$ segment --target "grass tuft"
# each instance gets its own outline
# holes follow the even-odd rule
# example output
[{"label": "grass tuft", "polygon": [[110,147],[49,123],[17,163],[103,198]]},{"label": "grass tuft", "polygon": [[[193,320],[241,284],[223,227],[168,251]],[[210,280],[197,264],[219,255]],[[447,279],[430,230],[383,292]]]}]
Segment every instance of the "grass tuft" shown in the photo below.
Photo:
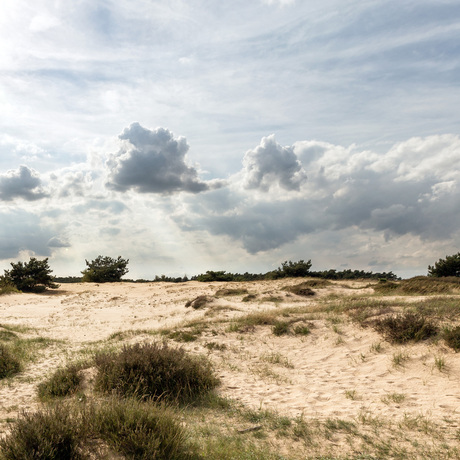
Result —
[{"label": "grass tuft", "polygon": [[0,379],[6,378],[16,374],[20,372],[21,368],[21,364],[19,360],[10,350],[6,345],[0,344]]},{"label": "grass tuft", "polygon": [[47,380],[39,384],[37,390],[38,395],[41,400],[47,400],[53,398],[70,396],[76,393],[80,390],[82,382],[81,367],[76,365],[70,365],[65,368],[56,370]]}]

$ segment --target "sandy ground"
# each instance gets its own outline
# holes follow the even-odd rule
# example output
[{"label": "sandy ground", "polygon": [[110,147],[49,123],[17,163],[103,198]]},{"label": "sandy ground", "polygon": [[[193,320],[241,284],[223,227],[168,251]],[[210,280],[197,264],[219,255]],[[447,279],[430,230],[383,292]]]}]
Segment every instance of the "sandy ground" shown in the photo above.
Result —
[{"label": "sandy ground", "polygon": [[[84,356],[81,350],[92,350],[110,343],[116,343],[115,333],[133,331],[131,335],[125,334],[123,340],[133,342],[156,339],[149,332],[163,328],[179,329],[186,322],[203,319],[210,323],[196,341],[182,345],[192,352],[207,354],[213,362],[222,382],[219,392],[223,395],[236,399],[250,407],[272,409],[284,415],[312,418],[355,418],[364,413],[395,419],[420,415],[457,427],[460,403],[460,356],[440,342],[401,346],[390,344],[371,328],[363,328],[345,319],[316,315],[304,316],[312,333],[305,336],[291,334],[277,337],[273,335],[271,326],[257,326],[249,331],[231,332],[228,328],[230,319],[255,311],[280,310],[289,307],[302,307],[304,311],[312,310],[328,296],[372,295],[373,289],[351,290],[360,283],[348,283],[348,289],[339,283],[320,290],[312,297],[300,297],[281,290],[287,284],[297,284],[299,279],[245,283],[207,283],[191,282],[179,284],[158,283],[64,284],[57,290],[42,294],[13,294],[0,297],[0,325],[30,328],[18,333],[21,337],[41,337],[56,340],[38,352],[37,359],[26,366],[25,371],[13,378],[0,382],[0,433],[5,430],[6,422],[23,410],[31,409],[37,404],[36,385],[53,371],[69,361]],[[221,288],[244,288],[256,296],[251,302],[242,302],[243,295],[217,297],[214,302],[202,309],[185,308],[186,302],[200,295],[213,296]],[[405,357],[403,365],[395,366],[395,356]],[[209,350],[210,342],[217,346]]]}]

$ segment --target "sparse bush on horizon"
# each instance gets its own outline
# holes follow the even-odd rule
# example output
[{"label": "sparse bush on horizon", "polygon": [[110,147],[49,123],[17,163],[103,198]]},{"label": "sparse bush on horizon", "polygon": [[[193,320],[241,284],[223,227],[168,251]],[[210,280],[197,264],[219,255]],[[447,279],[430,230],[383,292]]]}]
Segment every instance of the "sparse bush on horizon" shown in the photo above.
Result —
[{"label": "sparse bush on horizon", "polygon": [[48,264],[48,258],[41,260],[31,257],[29,262],[23,262],[11,263],[12,269],[10,270],[5,270],[1,282],[3,291],[3,286],[11,291],[11,285],[15,287],[18,290],[24,292],[34,292],[38,293],[44,291],[48,288],[55,289],[60,286],[54,282],[54,277],[51,275],[52,271]]},{"label": "sparse bush on horizon", "polygon": [[460,252],[450,256],[446,256],[445,259],[439,259],[433,266],[429,265],[428,268],[428,276],[439,277],[450,277],[448,276],[460,277]]},{"label": "sparse bush on horizon", "polygon": [[116,259],[106,256],[99,255],[96,259],[91,261],[85,260],[87,268],[81,272],[83,275],[82,282],[95,282],[100,283],[121,281],[122,276],[129,272],[128,271],[127,267],[129,260],[124,259],[120,256]]}]

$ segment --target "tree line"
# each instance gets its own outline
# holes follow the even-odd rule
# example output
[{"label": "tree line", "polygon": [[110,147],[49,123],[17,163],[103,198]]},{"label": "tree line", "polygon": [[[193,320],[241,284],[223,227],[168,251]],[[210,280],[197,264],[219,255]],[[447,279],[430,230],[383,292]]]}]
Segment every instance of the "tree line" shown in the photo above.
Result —
[{"label": "tree line", "polygon": [[[0,276],[0,287],[2,292],[13,290],[25,292],[42,292],[48,289],[56,289],[60,283],[71,282],[94,282],[98,283],[127,281],[134,282],[185,282],[190,280],[187,276],[179,277],[155,276],[154,280],[134,280],[122,279],[128,272],[129,259],[125,259],[120,256],[116,258],[101,255],[91,261],[85,260],[87,267],[81,273],[83,277],[71,277],[59,278],[51,275],[52,271],[48,263],[48,258],[41,260],[31,257],[29,262],[11,262],[11,270],[4,270],[4,275]],[[277,269],[263,274],[239,273],[231,273],[224,271],[211,271],[191,277],[190,279],[202,282],[227,281],[246,281],[269,280],[291,277],[312,277],[335,280],[366,279],[397,280],[401,279],[392,272],[375,273],[371,271],[355,270],[348,269],[341,271],[333,269],[321,271],[311,271],[312,261],[299,260],[295,262],[285,261]],[[449,276],[460,277],[460,252],[439,260],[432,266],[428,265],[428,276],[435,277],[444,277]]]}]

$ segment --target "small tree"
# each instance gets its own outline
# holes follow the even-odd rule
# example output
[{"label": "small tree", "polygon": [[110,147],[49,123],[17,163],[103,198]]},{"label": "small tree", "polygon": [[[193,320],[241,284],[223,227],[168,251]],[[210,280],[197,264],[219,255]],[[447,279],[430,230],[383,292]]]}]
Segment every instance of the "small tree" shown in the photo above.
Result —
[{"label": "small tree", "polygon": [[130,271],[126,268],[129,261],[124,259],[120,256],[116,259],[99,255],[96,259],[90,262],[86,259],[85,261],[88,268],[81,272],[83,276],[82,282],[96,282],[100,283],[109,282],[116,282],[121,281],[121,277]]},{"label": "small tree", "polygon": [[440,277],[455,276],[460,277],[460,252],[454,255],[448,256],[444,259],[440,259],[432,266],[428,265],[428,276]]},{"label": "small tree", "polygon": [[13,284],[19,291],[28,292],[43,292],[48,288],[55,289],[60,286],[54,282],[54,277],[51,275],[52,271],[49,267],[48,262],[48,258],[41,260],[31,257],[28,263],[19,262],[15,263],[11,263],[12,269],[4,271],[3,281]]}]

